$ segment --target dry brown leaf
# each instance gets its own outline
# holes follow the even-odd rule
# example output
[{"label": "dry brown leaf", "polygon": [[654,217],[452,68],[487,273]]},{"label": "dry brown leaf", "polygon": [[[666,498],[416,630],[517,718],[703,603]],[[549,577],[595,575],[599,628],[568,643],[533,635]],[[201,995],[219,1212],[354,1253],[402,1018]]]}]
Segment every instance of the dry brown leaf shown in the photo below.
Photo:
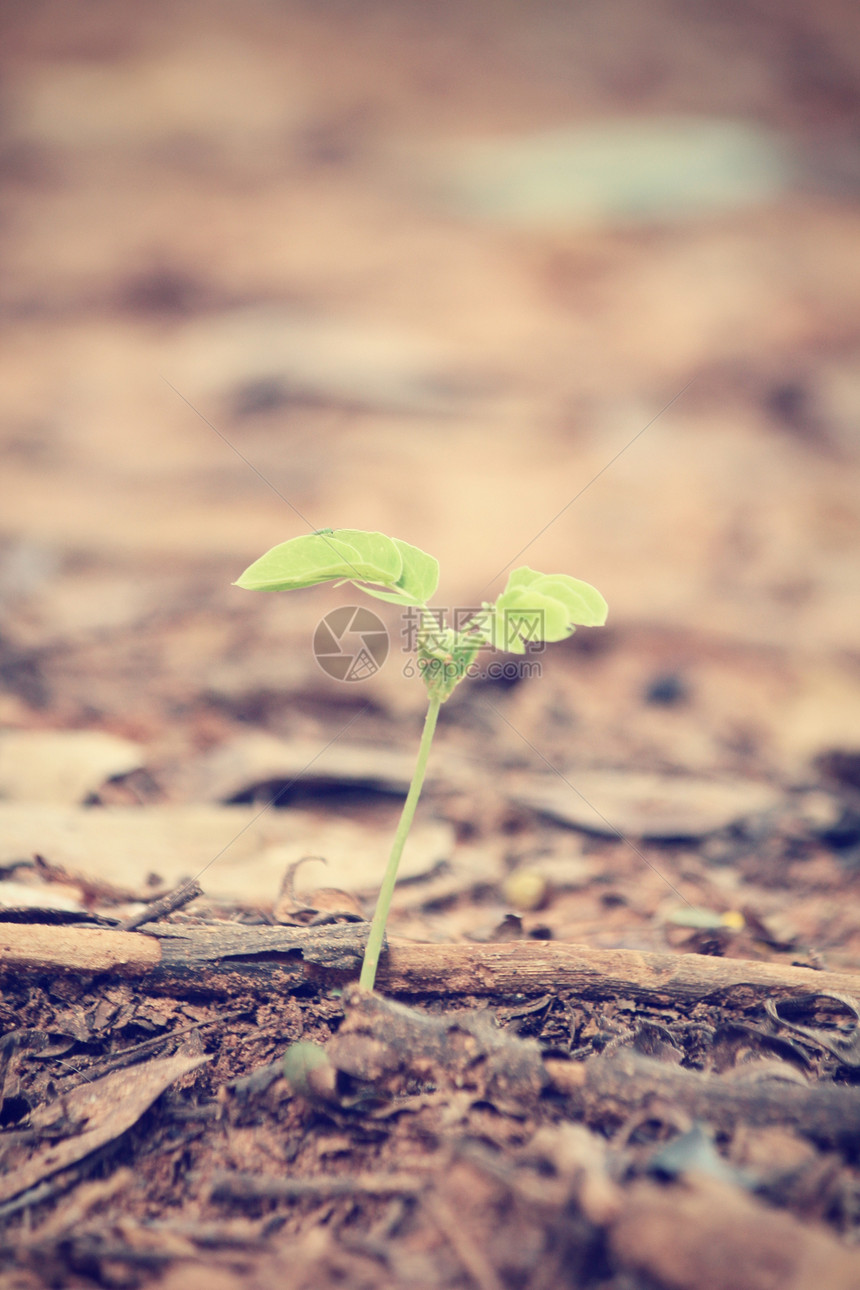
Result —
[{"label": "dry brown leaf", "polygon": [[79,1085],[59,1101],[39,1107],[31,1117],[31,1127],[38,1129],[68,1122],[71,1128],[80,1130],[71,1136],[38,1147],[28,1159],[10,1169],[5,1178],[0,1179],[0,1204],[30,1189],[45,1178],[75,1164],[127,1131],[171,1084],[210,1060],[207,1056],[188,1056],[179,1054],[114,1072],[92,1082]]},{"label": "dry brown leaf", "polygon": [[718,830],[741,819],[773,810],[781,803],[781,795],[770,786],[745,780],[714,780],[623,771],[572,771],[567,784],[563,778],[544,776],[519,779],[510,791],[517,800],[559,821],[590,832],[612,836],[619,833],[636,837],[665,839],[698,837]]},{"label": "dry brown leaf", "polygon": [[0,734],[0,800],[53,803],[72,805],[81,802],[109,779],[139,769],[143,763],[142,749],[137,744],[102,731],[68,730],[15,730]]},{"label": "dry brown leaf", "polygon": [[[227,806],[67,807],[42,807],[37,813],[23,803],[0,803],[0,866],[39,855],[78,874],[144,891],[153,872],[168,886],[199,874],[206,896],[247,906],[272,905],[288,865],[308,854],[324,854],[328,861],[327,877],[335,887],[357,892],[377,889],[390,847],[390,836],[375,825],[302,811]],[[446,823],[429,820],[414,825],[401,863],[401,876],[414,878],[425,874],[450,855],[454,845],[453,832]]]}]

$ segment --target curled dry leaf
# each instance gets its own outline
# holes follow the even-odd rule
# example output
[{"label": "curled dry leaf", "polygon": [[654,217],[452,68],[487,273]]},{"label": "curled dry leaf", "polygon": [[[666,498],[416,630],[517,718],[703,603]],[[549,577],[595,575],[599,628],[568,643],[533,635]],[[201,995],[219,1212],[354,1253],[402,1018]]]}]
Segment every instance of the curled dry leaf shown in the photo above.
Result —
[{"label": "curled dry leaf", "polygon": [[[853,1069],[860,1067],[860,1009],[855,1001],[848,996],[825,991],[780,1001],[773,999],[765,1000],[765,1010],[774,1023],[799,1035],[830,1053],[846,1068]],[[814,1015],[823,1011],[831,1014],[839,1009],[843,1011],[843,1023],[838,1029],[832,1026],[828,1029],[801,1024],[794,1018],[805,1013]],[[845,1013],[850,1014],[852,1019],[849,1023]]]},{"label": "curled dry leaf", "polygon": [[333,887],[322,887],[297,895],[295,891],[295,876],[300,867],[311,861],[328,864],[324,856],[305,856],[287,867],[278,898],[273,911],[275,920],[286,925],[317,925],[326,922],[364,921],[365,914],[355,897],[347,892]]}]

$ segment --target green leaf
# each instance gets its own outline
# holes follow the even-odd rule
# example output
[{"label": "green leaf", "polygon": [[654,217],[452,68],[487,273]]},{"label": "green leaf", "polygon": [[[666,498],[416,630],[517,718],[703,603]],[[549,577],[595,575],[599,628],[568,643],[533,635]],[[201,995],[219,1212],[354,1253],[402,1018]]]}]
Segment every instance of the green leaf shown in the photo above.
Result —
[{"label": "green leaf", "polygon": [[360,557],[355,548],[328,535],[308,534],[291,539],[272,548],[248,567],[234,584],[244,589],[269,591],[298,589],[341,578],[351,579],[356,576]]},{"label": "green leaf", "polygon": [[608,610],[604,598],[589,584],[564,574],[543,574],[524,566],[510,573],[507,585],[494,606],[494,641],[497,647],[517,653],[523,653],[527,643],[540,641],[553,642],[564,639],[573,633],[577,625],[598,626],[605,622]]},{"label": "green leaf", "polygon": [[329,534],[309,534],[294,538],[271,549],[246,569],[234,585],[247,589],[269,591],[299,589],[338,579],[368,581],[385,584],[396,584],[402,569],[402,557],[394,541],[383,534],[341,529]]},{"label": "green leaf", "polygon": [[527,566],[521,566],[510,573],[504,592],[510,591],[514,589],[531,585],[536,581],[546,576],[534,570]]},{"label": "green leaf", "polygon": [[398,539],[394,539],[395,544],[400,552],[402,560],[402,571],[397,584],[413,603],[425,606],[437,589],[439,577],[439,564],[435,558],[417,547]]},{"label": "green leaf", "polygon": [[422,550],[399,539],[392,539],[401,556],[402,562],[402,571],[395,586],[384,590],[363,584],[358,584],[363,592],[384,602],[420,607],[425,606],[435,591],[438,584],[439,567],[436,559]]},{"label": "green leaf", "polygon": [[360,580],[367,580],[385,585],[397,584],[401,576],[403,565],[403,559],[395,540],[378,531],[366,531],[351,529],[335,529],[333,535],[335,541],[348,543],[358,552],[358,560],[354,562],[356,569],[360,571]]},{"label": "green leaf", "polygon": [[528,588],[541,594],[550,594],[567,605],[571,614],[571,621],[574,625],[599,626],[606,622],[608,607],[602,595],[590,584],[565,574],[543,574],[524,566],[510,573],[503,595]]},{"label": "green leaf", "polygon": [[526,643],[553,642],[565,639],[575,629],[570,625],[568,607],[560,600],[550,595],[544,595],[530,587],[523,587],[503,594],[496,603],[494,642],[497,648],[513,653],[524,653]]},{"label": "green leaf", "polygon": [[584,626],[602,626],[606,622],[608,607],[604,598],[594,587],[585,582],[563,574],[556,575],[543,575],[535,585],[535,589],[544,594],[549,594],[562,601],[569,609],[571,623]]}]

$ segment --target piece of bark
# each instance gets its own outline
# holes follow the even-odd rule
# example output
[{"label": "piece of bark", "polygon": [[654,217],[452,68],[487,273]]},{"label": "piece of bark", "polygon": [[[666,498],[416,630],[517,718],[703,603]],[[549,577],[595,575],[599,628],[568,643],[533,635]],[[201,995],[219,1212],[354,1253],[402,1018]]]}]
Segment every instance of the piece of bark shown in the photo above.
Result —
[{"label": "piece of bark", "polygon": [[568,1094],[578,1114],[591,1124],[621,1123],[651,1100],[685,1111],[692,1119],[706,1121],[722,1132],[731,1132],[738,1123],[759,1127],[777,1124],[790,1125],[795,1132],[827,1148],[836,1147],[854,1152],[860,1145],[860,1089],[824,1083],[808,1086],[777,1078],[747,1083],[722,1076],[708,1075],[645,1057],[626,1048],[610,1055],[602,1054],[580,1063],[548,1058],[545,1067],[556,1089]]},{"label": "piece of bark", "polygon": [[227,922],[213,925],[147,927],[141,932],[21,923],[0,924],[0,970],[76,972],[111,972],[127,976],[199,973],[204,966],[215,972],[220,965],[228,969],[245,960],[252,968],[272,956],[280,956],[287,965],[287,956],[296,951],[294,970],[301,977],[304,965],[317,965],[345,973],[359,969],[367,935],[367,925],[306,928],[246,926]]}]

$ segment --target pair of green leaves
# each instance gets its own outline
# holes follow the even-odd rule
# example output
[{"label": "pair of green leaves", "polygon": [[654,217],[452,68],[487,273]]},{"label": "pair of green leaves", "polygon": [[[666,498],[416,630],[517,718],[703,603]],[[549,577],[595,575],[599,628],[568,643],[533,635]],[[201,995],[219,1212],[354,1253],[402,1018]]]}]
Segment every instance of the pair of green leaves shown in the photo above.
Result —
[{"label": "pair of green leaves", "polygon": [[370,595],[385,601],[415,606],[424,606],[438,586],[439,566],[435,558],[407,543],[378,532],[369,532],[351,529],[326,530],[292,539],[271,549],[245,570],[235,585],[246,589],[270,591],[302,589],[326,582],[353,582]]},{"label": "pair of green leaves", "polygon": [[[391,603],[424,608],[438,586],[439,568],[437,560],[415,546],[381,533],[339,528],[298,537],[272,548],[243,573],[235,585],[246,589],[271,591],[301,589],[327,582],[351,582],[367,594]],[[546,575],[524,566],[511,572],[504,591],[494,604],[485,604],[477,622],[463,633],[452,633],[451,654],[472,658],[481,644],[522,655],[530,644],[559,641],[572,634],[577,625],[598,626],[606,622],[607,604],[598,591],[587,583],[564,574]],[[439,651],[427,649],[428,656],[438,657]]]},{"label": "pair of green leaves", "polygon": [[492,644],[503,651],[523,654],[530,643],[560,641],[573,633],[577,625],[600,626],[606,622],[608,607],[602,595],[589,584],[565,574],[546,575],[524,566],[512,571],[504,590],[493,606]]}]

